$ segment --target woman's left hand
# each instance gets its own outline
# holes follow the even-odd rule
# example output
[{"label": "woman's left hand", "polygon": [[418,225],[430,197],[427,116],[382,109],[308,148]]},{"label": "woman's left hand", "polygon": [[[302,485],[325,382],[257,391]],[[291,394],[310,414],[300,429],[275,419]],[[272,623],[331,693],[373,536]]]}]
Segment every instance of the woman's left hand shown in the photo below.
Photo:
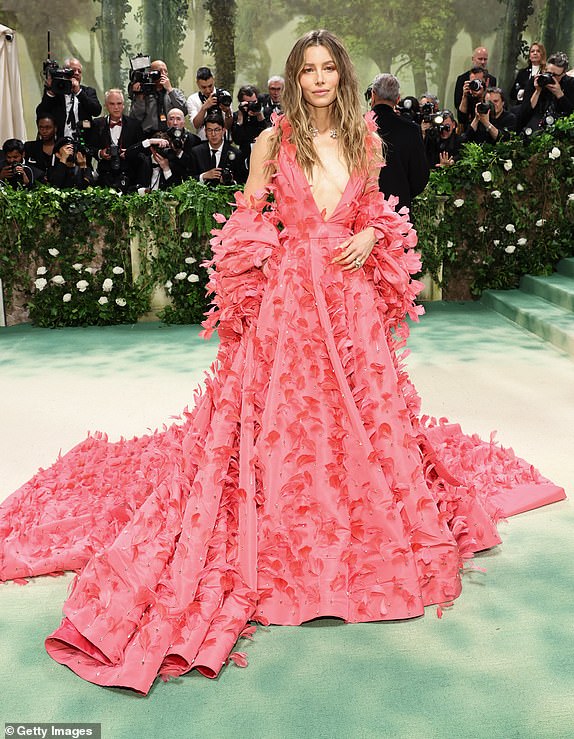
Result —
[{"label": "woman's left hand", "polygon": [[341,265],[343,271],[356,271],[362,268],[366,260],[369,256],[376,242],[375,232],[372,226],[344,240],[340,246],[341,252],[337,257],[333,258],[332,263]]}]

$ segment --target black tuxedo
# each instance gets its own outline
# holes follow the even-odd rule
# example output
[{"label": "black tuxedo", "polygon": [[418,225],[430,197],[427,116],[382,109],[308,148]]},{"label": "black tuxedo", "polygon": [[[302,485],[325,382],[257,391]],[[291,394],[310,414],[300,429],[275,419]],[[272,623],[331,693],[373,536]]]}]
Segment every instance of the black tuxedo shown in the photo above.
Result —
[{"label": "black tuxedo", "polygon": [[[232,173],[235,183],[240,184],[244,184],[247,178],[247,173],[244,158],[238,148],[225,141],[218,166],[221,169],[229,169]],[[193,175],[198,179],[201,174],[212,169],[210,144],[207,141],[198,146],[194,147],[191,154],[193,165]],[[203,180],[208,184],[221,184],[218,180]]]},{"label": "black tuxedo", "polygon": [[423,191],[429,179],[429,168],[420,129],[418,125],[401,117],[387,104],[376,104],[373,109],[376,119],[378,133],[386,146],[384,150],[386,165],[381,168],[379,176],[379,189],[387,196],[394,195],[399,198],[398,211],[403,205],[410,209],[412,199]]},{"label": "black tuxedo", "polygon": [[[102,108],[94,88],[80,85],[80,90],[76,97],[78,100],[78,112],[76,128],[80,133],[84,132],[87,136],[93,117],[100,115]],[[50,96],[46,90],[39,105],[37,106],[36,111],[37,118],[41,117],[41,113],[48,113],[54,117],[57,131],[56,139],[63,137],[66,120],[66,99],[64,95],[58,94],[54,96]]]},{"label": "black tuxedo", "polygon": [[[120,170],[113,170],[111,160],[100,157],[100,151],[108,150],[112,143],[111,133],[109,123],[109,115],[94,119],[88,138],[88,144],[91,154],[98,158],[98,185],[116,187],[120,186],[122,190],[133,189],[145,183],[147,169],[142,156],[134,147],[142,141],[144,137],[140,122],[122,115],[121,133],[117,144],[121,150],[125,150],[125,156],[120,159]],[[127,176],[127,183],[122,176]]]}]

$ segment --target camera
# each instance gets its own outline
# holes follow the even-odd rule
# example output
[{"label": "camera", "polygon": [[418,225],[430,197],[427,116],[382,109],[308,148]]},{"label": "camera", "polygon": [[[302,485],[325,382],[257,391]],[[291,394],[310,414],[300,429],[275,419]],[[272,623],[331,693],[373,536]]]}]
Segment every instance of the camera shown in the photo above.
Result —
[{"label": "camera", "polygon": [[119,171],[121,169],[120,152],[118,145],[114,144],[110,144],[109,148],[110,160],[110,169],[115,172]]},{"label": "camera", "polygon": [[72,93],[72,79],[74,75],[74,70],[67,68],[60,68],[57,62],[53,60],[48,59],[43,62],[43,73],[46,80],[51,77],[51,84],[50,91],[57,95],[64,95]]},{"label": "camera", "polygon": [[216,88],[214,92],[216,97],[217,104],[222,105],[226,107],[232,105],[232,95],[227,91],[221,88]]},{"label": "camera", "polygon": [[220,184],[229,186],[234,184],[234,180],[232,171],[227,166],[221,170],[221,175]]},{"label": "camera", "polygon": [[422,122],[432,122],[434,114],[434,104],[430,101],[422,104],[420,108],[420,116]]},{"label": "camera", "polygon": [[417,98],[413,96],[407,96],[401,99],[397,107],[400,116],[405,119],[419,124],[421,119],[420,110],[420,106]]},{"label": "camera", "polygon": [[364,97],[366,102],[370,107],[371,104],[373,87],[371,83],[367,88],[364,93]]},{"label": "camera", "polygon": [[469,82],[469,89],[473,92],[479,92],[483,89],[484,85],[483,81],[479,79],[474,79]]},{"label": "camera", "polygon": [[544,72],[537,76],[538,85],[541,87],[545,87],[550,84],[553,84],[555,81],[554,76],[548,72]]},{"label": "camera", "polygon": [[476,104],[476,112],[482,115],[490,112],[493,116],[495,112],[493,103],[489,101],[481,101]]},{"label": "camera", "polygon": [[140,88],[139,92],[146,95],[153,94],[156,90],[156,83],[161,79],[161,72],[158,70],[150,70],[151,60],[149,55],[139,54],[129,59],[131,68],[129,77],[130,81],[130,87],[135,83],[140,83]]},{"label": "camera", "polygon": [[171,148],[175,151],[181,151],[184,147],[186,136],[185,130],[180,129],[172,127],[168,129],[165,133],[170,143]]}]

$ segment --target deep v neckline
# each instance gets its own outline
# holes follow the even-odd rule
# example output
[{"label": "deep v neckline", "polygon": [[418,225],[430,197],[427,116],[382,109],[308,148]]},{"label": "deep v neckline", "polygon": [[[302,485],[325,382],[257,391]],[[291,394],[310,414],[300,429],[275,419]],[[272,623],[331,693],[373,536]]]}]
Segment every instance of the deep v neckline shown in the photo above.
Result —
[{"label": "deep v neckline", "polygon": [[323,223],[328,223],[339,209],[346,197],[351,184],[354,179],[354,175],[350,174],[344,189],[334,209],[328,217],[324,217],[323,213],[318,206],[313,194],[311,186],[303,170],[297,162],[296,163],[300,176],[300,177],[304,183],[309,197],[313,204],[315,209]]}]

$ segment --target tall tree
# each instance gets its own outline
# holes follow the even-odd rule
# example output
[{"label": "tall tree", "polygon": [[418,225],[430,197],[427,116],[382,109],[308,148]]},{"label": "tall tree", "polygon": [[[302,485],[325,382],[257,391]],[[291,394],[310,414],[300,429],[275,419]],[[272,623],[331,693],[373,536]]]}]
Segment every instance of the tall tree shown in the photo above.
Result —
[{"label": "tall tree", "polygon": [[236,68],[235,41],[236,0],[205,0],[204,5],[209,14],[211,31],[206,43],[207,48],[213,55],[215,59],[216,75],[218,85],[230,91],[234,89]]},{"label": "tall tree", "polygon": [[507,0],[504,18],[500,33],[502,53],[500,65],[497,71],[500,80],[504,80],[507,88],[509,88],[515,76],[517,63],[524,44],[522,35],[528,24],[528,20],[535,10],[531,0]]},{"label": "tall tree", "polygon": [[186,68],[185,63],[180,53],[181,46],[187,29],[188,9],[188,0],[142,0],[142,23],[144,35],[144,45],[147,53],[151,55],[152,59],[162,59],[168,67],[170,79],[173,85],[177,86],[184,75]]},{"label": "tall tree", "polygon": [[558,51],[564,51],[571,55],[573,50],[572,46],[574,29],[574,3],[570,0],[547,0],[544,7],[542,17],[542,40],[549,54]]},{"label": "tall tree", "polygon": [[100,47],[102,51],[102,64],[103,84],[105,89],[122,86],[126,72],[122,70],[122,59],[125,53],[129,51],[129,44],[123,35],[126,25],[126,21],[131,8],[128,0],[98,0],[101,4],[101,12],[91,30],[99,34],[101,42]]}]

